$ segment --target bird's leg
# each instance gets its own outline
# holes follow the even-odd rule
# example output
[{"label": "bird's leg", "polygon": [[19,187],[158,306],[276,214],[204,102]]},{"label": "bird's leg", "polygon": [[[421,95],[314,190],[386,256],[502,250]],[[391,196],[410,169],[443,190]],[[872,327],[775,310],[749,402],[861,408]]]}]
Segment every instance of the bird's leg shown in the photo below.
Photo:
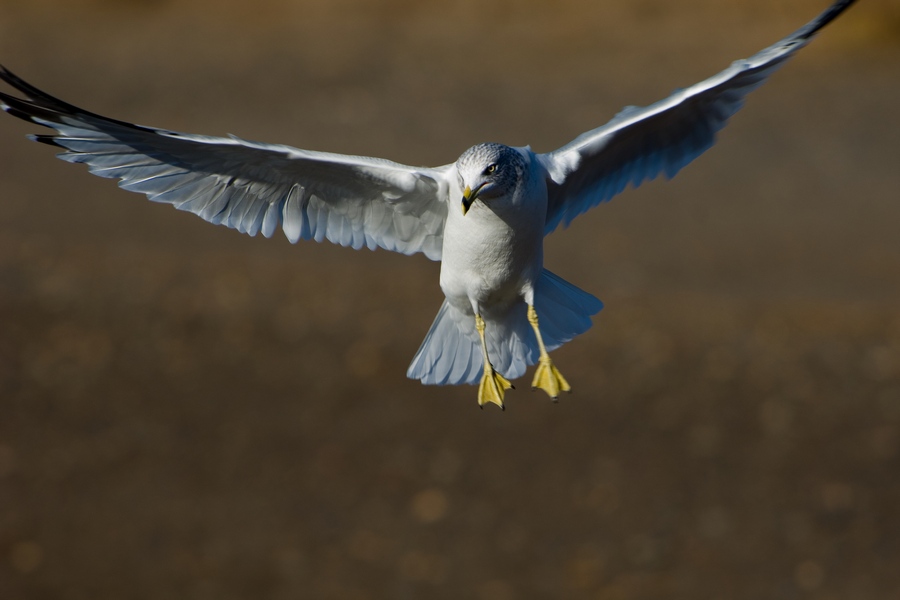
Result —
[{"label": "bird's leg", "polygon": [[495,371],[488,357],[488,352],[485,337],[485,324],[480,314],[475,315],[476,328],[480,337],[484,360],[483,374],[479,385],[478,396],[478,403],[480,407],[489,402],[496,404],[502,409],[504,409],[503,401],[505,390],[513,387],[509,381],[501,375]]},{"label": "bird's leg", "polygon": [[535,332],[540,350],[539,363],[532,384],[532,389],[540,388],[546,392],[555,402],[558,398],[560,391],[571,392],[571,387],[552,362],[544,344],[539,328],[537,314],[533,306],[529,304],[527,314],[528,320]]}]

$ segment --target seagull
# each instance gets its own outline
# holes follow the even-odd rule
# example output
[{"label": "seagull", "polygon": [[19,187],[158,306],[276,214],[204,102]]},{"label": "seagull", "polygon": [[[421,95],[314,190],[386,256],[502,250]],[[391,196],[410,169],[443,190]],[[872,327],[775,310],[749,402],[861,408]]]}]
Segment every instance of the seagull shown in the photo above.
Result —
[{"label": "seagull", "polygon": [[548,353],[588,330],[603,305],[597,298],[555,275],[543,267],[543,240],[548,234],[623,191],[630,184],[635,187],[662,174],[670,178],[714,144],[717,133],[742,106],[744,98],[856,0],[838,0],[809,24],[777,43],[703,81],[647,107],[628,106],[605,125],[585,133],[548,154],[497,143],[480,143],[466,150],[454,163],[434,168],[408,166],[382,159],[313,151],[228,137],[208,137],[142,126],[92,113],[53,97],[0,66],[0,78],[24,97],[0,93],[0,107],[11,115],[55,131],[28,138],[61,148],[60,159],[87,165],[92,174],[119,180],[119,186],[247,234],[271,237],[280,226],[289,241],[324,240],[352,248],[381,248],[406,254],[420,253],[441,263],[440,286],[446,298],[406,373],[425,384],[478,384],[477,405],[492,403],[503,409],[505,393],[530,365],[537,364],[531,388],[544,390],[553,400],[572,389]]}]

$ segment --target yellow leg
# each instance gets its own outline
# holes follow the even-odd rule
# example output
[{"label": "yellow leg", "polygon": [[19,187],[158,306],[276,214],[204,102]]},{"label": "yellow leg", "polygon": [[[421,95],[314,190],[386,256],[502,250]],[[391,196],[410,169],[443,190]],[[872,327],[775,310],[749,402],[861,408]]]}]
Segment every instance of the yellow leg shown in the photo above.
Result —
[{"label": "yellow leg", "polygon": [[571,392],[571,387],[552,362],[542,339],[538,324],[538,316],[533,306],[529,304],[527,314],[529,322],[534,330],[537,338],[540,352],[539,363],[532,384],[533,389],[539,388],[545,391],[555,402],[558,398],[560,391]]},{"label": "yellow leg", "polygon": [[476,328],[479,334],[481,342],[484,360],[484,365],[483,374],[479,385],[478,396],[478,403],[480,407],[489,402],[497,405],[504,410],[503,400],[505,391],[513,387],[509,381],[501,375],[495,371],[489,360],[484,331],[485,327],[484,321],[480,315],[475,314]]}]

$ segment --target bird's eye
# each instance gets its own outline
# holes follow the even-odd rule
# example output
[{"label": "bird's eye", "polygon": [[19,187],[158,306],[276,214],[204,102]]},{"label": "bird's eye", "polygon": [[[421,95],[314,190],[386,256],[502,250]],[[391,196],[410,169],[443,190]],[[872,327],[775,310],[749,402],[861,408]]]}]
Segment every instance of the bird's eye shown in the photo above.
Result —
[{"label": "bird's eye", "polygon": [[486,175],[491,175],[496,172],[497,168],[497,164],[492,164],[490,165],[484,169],[483,174]]}]

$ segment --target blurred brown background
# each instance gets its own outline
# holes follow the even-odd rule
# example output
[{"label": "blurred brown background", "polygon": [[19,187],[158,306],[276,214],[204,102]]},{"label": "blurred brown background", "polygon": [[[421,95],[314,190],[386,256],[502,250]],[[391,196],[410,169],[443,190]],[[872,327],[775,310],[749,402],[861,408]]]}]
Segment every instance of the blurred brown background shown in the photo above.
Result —
[{"label": "blurred brown background", "polygon": [[[0,117],[0,599],[474,598],[888,599],[900,597],[900,117],[900,2],[861,1],[752,97],[714,148],[671,182],[656,181],[592,212],[547,240],[547,266],[607,302],[593,329],[554,355],[576,391],[555,406],[520,379],[505,411],[476,409],[474,387],[425,388],[403,374],[439,306],[438,265],[423,258],[246,237],[120,190],[22,137],[38,128]],[[759,50],[802,25],[826,6],[827,0],[538,1],[188,0],[1,0],[0,62],[53,94],[112,117],[189,132],[222,134],[427,165],[446,164],[476,141],[501,141],[547,151],[604,122],[625,104],[648,104]]]}]

